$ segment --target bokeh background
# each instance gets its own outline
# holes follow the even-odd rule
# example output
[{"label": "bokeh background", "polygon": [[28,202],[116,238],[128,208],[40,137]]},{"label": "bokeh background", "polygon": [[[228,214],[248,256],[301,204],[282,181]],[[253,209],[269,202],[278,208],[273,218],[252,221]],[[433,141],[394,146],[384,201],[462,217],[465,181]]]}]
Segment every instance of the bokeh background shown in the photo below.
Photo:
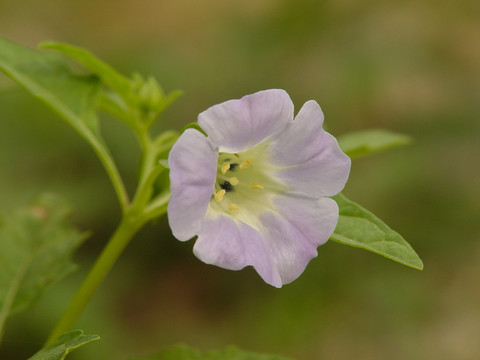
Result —
[{"label": "bokeh background", "polygon": [[[180,243],[171,236],[165,218],[145,228],[129,246],[77,325],[103,339],[71,354],[70,359],[125,359],[155,351],[163,346],[183,342],[206,350],[232,344],[251,350],[276,353],[302,359],[480,359],[480,140],[480,2],[476,1],[286,0],[199,1],[109,0],[64,1],[60,0],[0,0],[0,35],[32,47],[45,40],[62,41],[85,47],[124,73],[155,74],[166,91],[182,89],[186,94],[165,112],[159,128],[181,128],[209,106],[267,88],[286,88],[298,109],[306,100],[315,99],[322,105],[330,132],[337,136],[355,130],[382,128],[409,134],[415,139],[411,146],[354,161],[345,194],[377,214],[411,243],[425,262],[424,272],[415,271],[370,253],[328,242],[297,281],[279,290],[267,286],[250,268],[237,273],[202,264],[191,253],[193,243]],[[37,350],[60,315],[119,220],[119,208],[105,172],[89,147],[54,113],[0,75],[0,212],[10,212],[44,190],[62,194],[72,205],[72,223],[93,234],[75,256],[80,270],[49,290],[33,309],[10,319],[0,353],[1,360],[24,360]],[[134,186],[139,152],[134,139],[122,125],[104,115],[102,125],[107,140],[129,185]]]}]

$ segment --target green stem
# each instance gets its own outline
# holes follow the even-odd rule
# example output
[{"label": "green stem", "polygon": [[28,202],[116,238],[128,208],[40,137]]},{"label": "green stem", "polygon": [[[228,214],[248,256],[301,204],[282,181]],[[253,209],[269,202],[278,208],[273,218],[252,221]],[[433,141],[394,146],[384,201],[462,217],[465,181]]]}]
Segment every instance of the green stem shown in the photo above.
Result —
[{"label": "green stem", "polygon": [[169,190],[157,197],[142,211],[139,214],[131,209],[125,213],[117,229],[112,236],[109,242],[99,257],[78,291],[47,340],[45,346],[48,346],[62,334],[72,328],[95,292],[113,266],[116,261],[135,234],[146,222],[165,213],[167,209],[167,205],[170,195]]},{"label": "green stem", "polygon": [[166,191],[150,201],[152,183],[158,175],[161,169],[155,163],[158,153],[147,132],[140,128],[137,133],[142,149],[142,161],[139,182],[136,193],[131,203],[130,203],[119,173],[109,154],[102,150],[102,146],[94,147],[103,163],[111,179],[117,193],[123,212],[121,222],[108,243],[87,276],[76,294],[47,340],[46,347],[62,334],[72,328],[97,289],[127,245],[139,229],[148,221],[165,213],[170,194]]},{"label": "green stem", "polygon": [[94,150],[97,154],[109,176],[114,188],[118,198],[122,211],[125,212],[129,204],[129,198],[122,179],[114,162],[110,154],[105,150],[103,146],[97,144],[97,142],[92,140],[91,142]]},{"label": "green stem", "polygon": [[168,202],[170,198],[170,191],[165,191],[153,199],[150,203],[145,209],[143,214],[144,218],[149,220],[149,219],[153,219],[165,213],[167,209]]},{"label": "green stem", "polygon": [[118,258],[128,243],[145,222],[127,214],[125,214],[117,229],[84,281],[82,285],[48,338],[46,345],[50,344],[65,332],[71,329],[95,292]]}]

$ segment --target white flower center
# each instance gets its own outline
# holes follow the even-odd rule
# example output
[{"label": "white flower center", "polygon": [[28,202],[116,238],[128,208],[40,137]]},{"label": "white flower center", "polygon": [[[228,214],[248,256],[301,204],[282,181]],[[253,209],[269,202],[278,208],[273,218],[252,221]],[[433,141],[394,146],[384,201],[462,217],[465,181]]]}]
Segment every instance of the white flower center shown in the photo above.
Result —
[{"label": "white flower center", "polygon": [[252,226],[256,227],[258,215],[267,208],[271,208],[271,198],[276,194],[285,192],[287,188],[274,176],[274,172],[280,168],[268,161],[268,144],[264,142],[244,152],[236,153],[230,153],[220,152],[218,157],[217,174],[214,190],[210,204],[210,208],[216,212],[224,213],[235,219],[242,221]]}]

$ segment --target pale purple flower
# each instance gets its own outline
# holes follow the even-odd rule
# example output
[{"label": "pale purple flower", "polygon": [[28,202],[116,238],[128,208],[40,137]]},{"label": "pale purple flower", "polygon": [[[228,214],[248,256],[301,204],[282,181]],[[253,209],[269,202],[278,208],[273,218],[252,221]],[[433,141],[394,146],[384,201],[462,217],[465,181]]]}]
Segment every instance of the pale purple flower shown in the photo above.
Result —
[{"label": "pale purple flower", "polygon": [[317,255],[317,247],[326,242],[334,230],[338,219],[338,205],[329,197],[339,193],[345,185],[350,169],[350,160],[340,149],[335,138],[322,129],[323,115],[319,105],[313,100],[306,102],[294,119],[293,104],[286,91],[273,89],[255,93],[236,100],[231,100],[211,107],[199,115],[198,124],[209,137],[194,129],[187,129],[172,148],[169,157],[171,188],[171,197],[168,207],[169,224],[175,237],[183,242],[198,235],[194,248],[195,255],[204,262],[233,270],[252,265],[265,282],[277,287],[295,280],[304,270],[309,261]]}]

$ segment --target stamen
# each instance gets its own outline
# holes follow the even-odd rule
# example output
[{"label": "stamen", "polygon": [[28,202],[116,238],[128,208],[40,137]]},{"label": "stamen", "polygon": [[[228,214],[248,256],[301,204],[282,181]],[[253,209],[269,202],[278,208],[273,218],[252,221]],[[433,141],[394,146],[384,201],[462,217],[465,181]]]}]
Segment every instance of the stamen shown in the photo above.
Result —
[{"label": "stamen", "polygon": [[222,174],[226,174],[226,173],[230,168],[230,163],[228,162],[224,162],[221,167],[221,170]]},{"label": "stamen", "polygon": [[233,190],[232,184],[228,181],[226,181],[222,184],[219,184],[219,186],[227,192],[229,192]]},{"label": "stamen", "polygon": [[238,153],[234,153],[234,157],[235,155],[238,159],[239,156]]},{"label": "stamen", "polygon": [[239,184],[239,181],[237,177],[231,177],[229,180],[229,181],[231,184],[231,185],[235,186]]},{"label": "stamen", "polygon": [[265,187],[260,184],[256,182],[254,182],[253,184],[252,182],[251,188],[254,189],[265,189],[263,188]]},{"label": "stamen", "polygon": [[229,205],[229,211],[239,210],[241,208],[237,205],[232,203]]},{"label": "stamen", "polygon": [[240,169],[243,169],[251,165],[252,161],[251,159],[247,158],[246,160],[242,162],[239,166]]},{"label": "stamen", "polygon": [[223,199],[226,192],[227,191],[223,189],[216,192],[214,197],[216,202],[220,202]]}]

